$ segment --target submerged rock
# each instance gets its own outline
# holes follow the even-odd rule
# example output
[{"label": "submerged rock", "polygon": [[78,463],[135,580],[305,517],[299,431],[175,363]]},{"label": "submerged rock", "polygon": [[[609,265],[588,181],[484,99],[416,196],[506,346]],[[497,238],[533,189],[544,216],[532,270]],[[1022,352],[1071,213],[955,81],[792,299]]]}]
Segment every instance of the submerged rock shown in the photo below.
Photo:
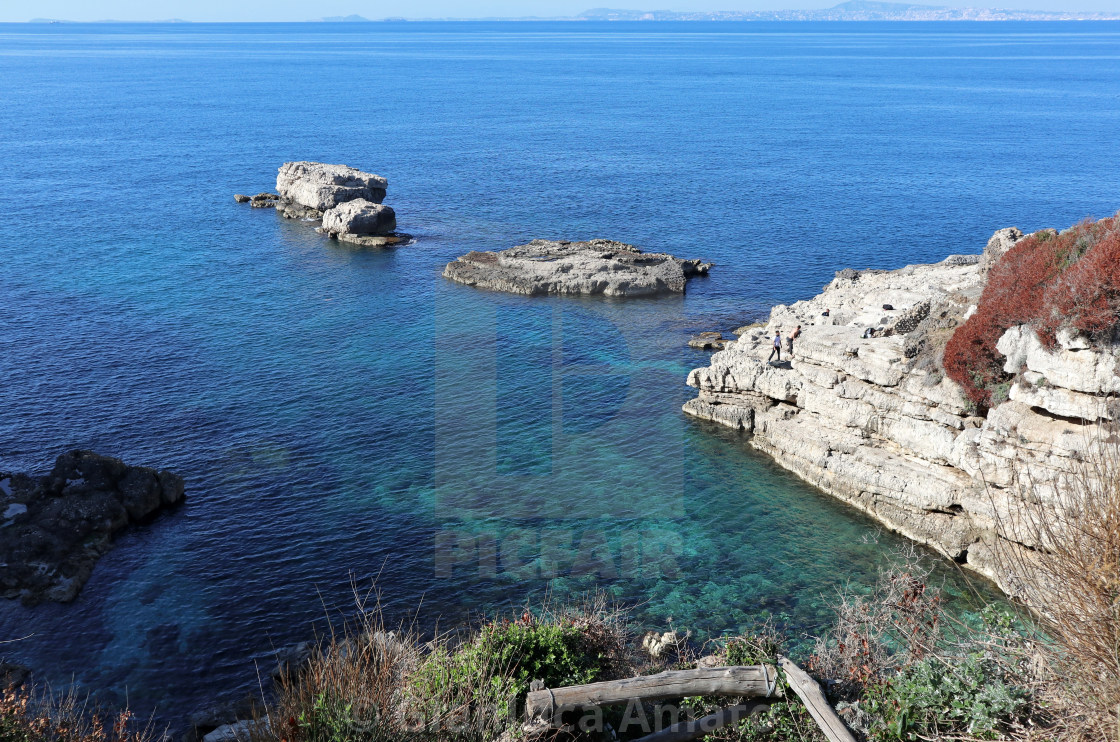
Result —
[{"label": "submerged rock", "polygon": [[346,202],[361,199],[381,204],[386,194],[387,180],[379,175],[364,172],[348,166],[302,161],[285,163],[279,170],[276,183],[278,194],[284,199],[299,205],[322,212]]},{"label": "submerged rock", "polygon": [[569,295],[642,296],[684,292],[687,278],[707,273],[712,264],[682,259],[664,253],[644,253],[635,246],[609,240],[597,239],[585,242],[535,240],[530,243],[498,252],[471,252],[448,264],[442,274],[447,278],[468,285],[526,295]]},{"label": "submerged rock", "polygon": [[78,450],[59,456],[49,475],[37,478],[19,474],[0,473],[0,528],[5,536],[0,541],[0,595],[6,598],[20,598],[29,605],[48,600],[67,602],[73,599],[87,580],[98,558],[110,549],[113,535],[129,524],[143,521],[164,507],[175,504],[184,498],[184,480],[171,472],[127,465],[118,459]]}]

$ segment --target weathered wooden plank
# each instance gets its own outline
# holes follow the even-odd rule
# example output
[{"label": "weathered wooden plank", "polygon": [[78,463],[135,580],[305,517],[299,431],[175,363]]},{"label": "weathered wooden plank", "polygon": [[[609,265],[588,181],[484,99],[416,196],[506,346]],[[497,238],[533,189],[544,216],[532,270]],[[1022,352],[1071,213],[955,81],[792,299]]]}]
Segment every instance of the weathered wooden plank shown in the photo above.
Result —
[{"label": "weathered wooden plank", "polygon": [[788,658],[780,656],[779,663],[786,675],[786,679],[792,690],[800,697],[810,714],[827,738],[832,742],[856,742],[854,737],[831,707],[819,685],[806,673]]},{"label": "weathered wooden plank", "polygon": [[730,724],[738,723],[751,714],[769,707],[769,701],[754,701],[723,709],[696,720],[678,723],[641,738],[636,742],[686,742],[703,736]]},{"label": "weathered wooden plank", "polygon": [[770,665],[709,668],[663,672],[659,674],[583,685],[531,691],[527,696],[526,713],[528,718],[555,718],[558,712],[576,708],[622,704],[632,700],[651,701],[697,696],[736,696],[746,698],[768,697],[779,694],[776,681],[778,672]]}]

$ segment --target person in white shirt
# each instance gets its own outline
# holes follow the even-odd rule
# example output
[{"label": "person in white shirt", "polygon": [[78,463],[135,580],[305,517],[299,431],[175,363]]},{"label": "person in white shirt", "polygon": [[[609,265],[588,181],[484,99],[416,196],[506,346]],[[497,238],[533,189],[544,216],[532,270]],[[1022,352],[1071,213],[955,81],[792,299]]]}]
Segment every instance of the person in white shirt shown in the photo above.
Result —
[{"label": "person in white shirt", "polygon": [[780,330],[776,330],[773,342],[773,348],[768,359],[768,364],[774,357],[776,353],[777,359],[780,364],[781,360],[781,337]]}]

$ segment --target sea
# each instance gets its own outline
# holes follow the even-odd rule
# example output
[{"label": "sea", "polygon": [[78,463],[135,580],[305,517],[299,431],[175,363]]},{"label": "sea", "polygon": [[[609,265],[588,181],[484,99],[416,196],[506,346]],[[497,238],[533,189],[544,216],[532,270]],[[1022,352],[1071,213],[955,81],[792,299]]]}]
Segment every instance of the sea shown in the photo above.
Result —
[{"label": "sea", "polygon": [[[710,356],[685,345],[691,334],[764,320],[771,306],[815,296],[839,268],[893,268],[981,250],[995,229],[1061,227],[1120,209],[1120,23],[703,23],[400,22],[392,24],[0,24],[0,471],[48,472],[57,454],[80,447],[181,473],[188,487],[185,504],[121,535],[72,604],[0,603],[0,654],[34,667],[39,678],[174,724],[219,700],[259,691],[275,649],[328,632],[378,600],[388,622],[437,631],[599,592],[630,609],[637,629],[690,631],[698,642],[774,622],[800,643],[828,626],[841,591],[867,591],[906,542],[755,453],[741,433],[685,417],[686,375]],[[537,238],[577,240],[602,237],[716,263],[681,296],[627,300],[519,297],[453,284],[440,276],[445,263],[471,250],[500,250]],[[233,194],[273,190],[278,166],[291,159],[344,163],[385,176],[400,229],[414,238],[398,249],[356,250],[319,236],[306,224],[233,202]],[[933,576],[963,608],[992,589],[938,560]]]}]

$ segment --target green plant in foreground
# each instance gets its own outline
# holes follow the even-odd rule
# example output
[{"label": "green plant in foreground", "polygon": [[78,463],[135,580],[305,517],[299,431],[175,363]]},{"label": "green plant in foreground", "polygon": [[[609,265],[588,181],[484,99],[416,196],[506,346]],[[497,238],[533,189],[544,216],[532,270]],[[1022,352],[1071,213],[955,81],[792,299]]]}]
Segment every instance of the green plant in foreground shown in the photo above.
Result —
[{"label": "green plant in foreground", "polygon": [[571,623],[537,622],[531,614],[527,613],[517,621],[495,622],[484,627],[472,648],[475,652],[486,656],[493,666],[508,668],[513,679],[515,693],[521,698],[528,692],[530,683],[535,679],[541,679],[547,687],[557,687],[595,682],[603,674],[606,657],[595,648],[579,627]]},{"label": "green plant in foreground", "polygon": [[727,664],[732,665],[746,665],[773,664],[782,650],[782,641],[780,636],[771,626],[766,626],[759,630],[743,634],[726,640],[725,645],[725,653]]},{"label": "green plant in foreground", "polygon": [[978,650],[953,663],[940,658],[928,658],[903,669],[895,677],[869,689],[864,698],[866,709],[873,719],[869,737],[873,740],[916,740],[943,737],[966,736],[977,739],[998,739],[1001,731],[1025,713],[1030,700],[1026,690],[1007,683],[993,658]]},{"label": "green plant in foreground", "polygon": [[752,715],[740,723],[717,731],[703,738],[708,742],[813,742],[826,740],[817,725],[803,705],[795,700],[774,703],[766,710]]},{"label": "green plant in foreground", "polygon": [[339,742],[350,739],[354,736],[356,723],[352,704],[327,693],[320,693],[315,696],[313,707],[301,713],[295,723],[302,733],[300,738],[308,742]]}]

